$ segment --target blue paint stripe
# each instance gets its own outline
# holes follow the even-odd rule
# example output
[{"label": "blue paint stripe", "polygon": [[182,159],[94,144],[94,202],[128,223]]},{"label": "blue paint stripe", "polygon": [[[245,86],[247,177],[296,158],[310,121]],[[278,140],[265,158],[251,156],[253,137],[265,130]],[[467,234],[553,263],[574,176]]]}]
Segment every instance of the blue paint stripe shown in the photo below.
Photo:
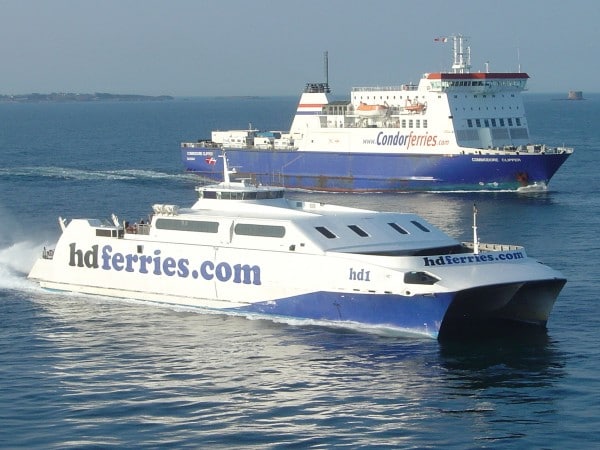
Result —
[{"label": "blue paint stripe", "polygon": [[398,295],[386,294],[381,295],[354,293],[341,293],[320,291],[303,295],[265,302],[254,303],[237,311],[256,313],[264,315],[273,315],[299,319],[323,320],[341,323],[345,322],[402,329],[437,337],[442,322],[446,312],[454,297],[455,293],[447,293],[435,295],[406,297]]},{"label": "blue paint stripe", "polygon": [[[416,154],[409,155],[372,153],[306,152],[279,150],[269,151],[265,150],[227,149],[229,164],[238,167],[241,173],[253,173],[257,181],[263,184],[280,185],[292,188],[335,190],[389,190],[475,188],[487,189],[491,187],[515,189],[521,185],[520,180],[525,173],[529,182],[547,182],[570,155],[568,154],[518,155],[519,162],[504,162],[501,156],[494,156],[498,161],[480,163],[475,155],[457,155],[453,156]],[[182,148],[182,158],[186,169],[218,179],[222,172],[219,167],[211,166],[211,171],[206,170],[206,156],[187,155],[188,149]],[[213,152],[216,156],[221,151],[208,148],[197,149],[193,151]]]}]

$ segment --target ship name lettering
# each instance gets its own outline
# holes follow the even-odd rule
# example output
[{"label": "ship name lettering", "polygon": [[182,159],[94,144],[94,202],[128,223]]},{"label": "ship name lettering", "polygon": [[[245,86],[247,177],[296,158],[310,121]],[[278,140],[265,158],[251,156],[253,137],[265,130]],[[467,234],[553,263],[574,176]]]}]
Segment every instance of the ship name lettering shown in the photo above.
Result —
[{"label": "ship name lettering", "polygon": [[364,269],[356,270],[352,268],[350,268],[349,276],[349,280],[363,281],[370,282],[370,271]]},{"label": "ship name lettering", "polygon": [[495,254],[491,253],[487,254],[468,254],[461,256],[441,255],[434,259],[433,257],[423,257],[424,266],[439,266],[457,264],[462,264],[477,263],[499,261],[507,261],[523,259],[525,255],[520,251],[512,251],[514,252],[499,253]]},{"label": "ship name lettering", "polygon": [[93,245],[91,249],[85,252],[85,253],[81,250],[76,249],[74,242],[69,245],[70,251],[69,265],[74,266],[92,268],[98,268],[98,245]]},{"label": "ship name lettering", "polygon": [[387,134],[382,131],[377,134],[376,144],[380,146],[404,146],[408,149],[413,146],[434,146],[438,145],[437,136],[430,135],[427,133],[420,135],[416,134],[412,131],[408,134],[401,134],[399,131],[395,133]]},{"label": "ship name lettering", "polygon": [[[245,284],[261,285],[261,266],[239,263],[231,264],[224,261],[215,262],[208,260],[204,261],[199,264],[191,264],[187,258],[176,258],[162,255],[161,249],[156,249],[151,255],[114,252],[112,245],[105,245],[100,249],[98,245],[92,245],[90,249],[86,251],[77,248],[76,243],[70,243],[69,248],[69,266],[85,268],[130,272],[160,276],[187,278],[189,277],[201,279],[208,281],[215,279],[220,282],[229,282]],[[195,266],[199,269],[191,269]]]},{"label": "ship name lettering", "polygon": [[474,162],[498,162],[498,158],[492,157],[474,157],[470,159]]}]

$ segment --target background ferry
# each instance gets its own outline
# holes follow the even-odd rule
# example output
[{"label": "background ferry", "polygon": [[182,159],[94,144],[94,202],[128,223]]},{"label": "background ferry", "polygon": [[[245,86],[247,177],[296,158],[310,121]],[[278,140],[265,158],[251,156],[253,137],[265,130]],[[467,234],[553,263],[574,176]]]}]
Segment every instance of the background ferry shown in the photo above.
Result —
[{"label": "background ferry", "polygon": [[425,73],[418,84],[353,88],[349,100],[331,101],[329,83],[308,83],[303,93],[289,131],[261,131],[250,126],[244,130],[213,131],[210,139],[181,143],[181,156],[186,170],[214,180],[221,180],[222,168],[217,155],[226,149],[231,165],[238,168],[238,176],[260,183],[296,189],[347,192],[372,192],[426,190],[546,189],[553,175],[573,152],[573,148],[532,142],[521,94],[530,76],[521,72],[471,72],[470,50],[463,35],[453,36],[453,64],[450,72]]}]

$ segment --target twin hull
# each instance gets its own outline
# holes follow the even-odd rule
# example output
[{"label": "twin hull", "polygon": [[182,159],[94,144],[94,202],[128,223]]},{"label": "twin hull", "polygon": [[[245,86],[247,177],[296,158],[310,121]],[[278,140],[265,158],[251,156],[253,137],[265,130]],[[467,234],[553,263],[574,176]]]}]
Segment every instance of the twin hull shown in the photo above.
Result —
[{"label": "twin hull", "polygon": [[569,156],[569,152],[517,154],[440,154],[376,153],[314,151],[205,147],[197,144],[193,147],[182,146],[182,158],[187,170],[216,181],[222,178],[221,158],[216,158],[225,150],[231,166],[236,167],[239,177],[247,177],[258,183],[266,185],[276,185],[294,189],[353,192],[382,191],[491,189],[514,189],[534,184],[546,185],[554,174]]},{"label": "twin hull", "polygon": [[[438,337],[445,321],[449,328],[464,320],[475,322],[493,317],[529,322],[545,325],[555,299],[564,283],[558,273],[522,255],[523,261],[507,261],[501,268],[495,263],[445,265],[436,269],[442,280],[435,286],[411,285],[404,283],[404,272],[419,270],[437,260],[442,263],[446,257],[371,257],[334,253],[314,255],[284,250],[278,252],[215,246],[190,245],[149,241],[139,236],[85,240],[70,235],[67,226],[51,259],[39,258],[29,276],[46,288],[152,301],[169,304],[306,319],[354,323],[393,328]],[[490,260],[498,261],[510,253],[497,252]],[[529,277],[519,279],[517,273],[527,272]]]}]

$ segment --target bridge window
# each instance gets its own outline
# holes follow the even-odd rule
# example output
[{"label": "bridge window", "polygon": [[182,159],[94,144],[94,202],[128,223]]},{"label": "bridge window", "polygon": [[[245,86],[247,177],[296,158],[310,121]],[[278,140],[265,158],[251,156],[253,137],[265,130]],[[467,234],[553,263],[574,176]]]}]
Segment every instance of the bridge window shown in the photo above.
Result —
[{"label": "bridge window", "polygon": [[215,191],[202,191],[198,194],[200,198],[215,199],[217,198],[217,192]]},{"label": "bridge window", "polygon": [[96,236],[101,237],[123,237],[123,230],[121,229],[110,228],[108,229],[96,229]]}]

